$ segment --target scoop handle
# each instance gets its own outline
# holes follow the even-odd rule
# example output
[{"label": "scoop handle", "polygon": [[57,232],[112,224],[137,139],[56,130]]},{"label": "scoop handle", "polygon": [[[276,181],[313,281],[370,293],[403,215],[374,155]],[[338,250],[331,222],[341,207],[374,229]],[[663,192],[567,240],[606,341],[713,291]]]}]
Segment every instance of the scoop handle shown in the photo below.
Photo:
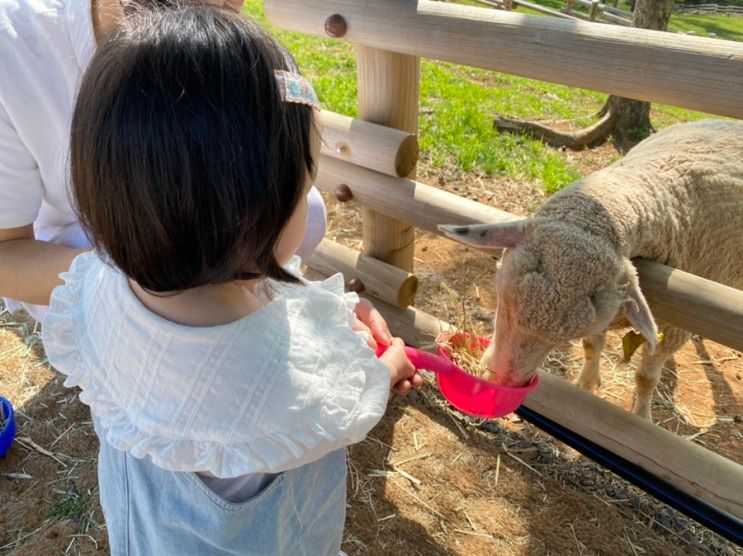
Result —
[{"label": "scoop handle", "polygon": [[[450,373],[456,368],[452,363],[441,357],[412,347],[406,346],[404,349],[407,357],[417,370],[423,369],[429,371],[444,374]],[[378,357],[382,355],[389,347],[379,344],[376,351]]]}]

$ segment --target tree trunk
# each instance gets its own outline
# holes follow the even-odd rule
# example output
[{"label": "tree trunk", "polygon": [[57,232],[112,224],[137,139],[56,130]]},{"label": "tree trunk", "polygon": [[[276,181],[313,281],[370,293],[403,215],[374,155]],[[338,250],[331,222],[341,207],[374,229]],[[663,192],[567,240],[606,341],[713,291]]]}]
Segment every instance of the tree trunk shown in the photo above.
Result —
[{"label": "tree trunk", "polygon": [[[591,145],[602,143],[611,135],[616,145],[623,151],[628,149],[648,135],[653,130],[650,120],[650,103],[616,96],[610,96],[598,114],[601,118],[597,123],[587,128],[572,132],[563,132],[551,129],[536,122],[530,122],[498,115],[494,122],[494,127],[504,132],[526,134],[539,139],[550,145],[579,150]],[[633,4],[633,27],[666,31],[676,0],[636,0]]]},{"label": "tree trunk", "polygon": [[[599,115],[612,114],[613,120],[613,127],[612,134],[615,141],[622,149],[630,147],[650,134],[653,130],[650,118],[650,103],[616,96],[609,96]],[[665,31],[674,7],[675,0],[637,0],[633,15],[633,26],[638,28]]]},{"label": "tree trunk", "polygon": [[664,31],[667,30],[668,24],[674,8],[675,0],[638,0],[633,16],[633,26],[639,28]]}]

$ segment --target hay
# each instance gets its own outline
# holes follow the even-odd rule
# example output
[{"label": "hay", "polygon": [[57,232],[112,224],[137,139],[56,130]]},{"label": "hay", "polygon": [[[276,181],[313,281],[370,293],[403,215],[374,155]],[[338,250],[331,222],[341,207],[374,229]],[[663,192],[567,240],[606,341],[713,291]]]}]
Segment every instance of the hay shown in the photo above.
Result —
[{"label": "hay", "polygon": [[[459,317],[455,324],[455,332],[443,332],[437,339],[437,343],[454,363],[458,367],[469,374],[486,380],[490,371],[481,363],[485,348],[478,338],[485,336],[486,332],[483,325],[472,321],[467,308],[471,300],[465,298],[461,298]],[[479,288],[475,293],[479,297]]]}]

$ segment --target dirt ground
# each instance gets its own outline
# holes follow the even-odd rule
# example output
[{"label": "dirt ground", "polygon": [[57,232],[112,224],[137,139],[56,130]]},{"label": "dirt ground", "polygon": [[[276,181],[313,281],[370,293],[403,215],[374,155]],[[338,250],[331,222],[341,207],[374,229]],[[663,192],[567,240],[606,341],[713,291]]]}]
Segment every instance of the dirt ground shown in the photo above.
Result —
[{"label": "dirt ground", "polygon": [[[516,418],[483,421],[470,419],[448,408],[430,383],[407,398],[394,398],[386,416],[365,441],[350,448],[347,521],[343,549],[350,554],[628,554],[739,554],[735,547]],[[86,554],[107,551],[106,530],[97,500],[96,463],[97,442],[87,409],[46,363],[36,325],[19,315],[0,314],[0,394],[11,399],[18,411],[18,442],[0,464],[0,554]],[[667,365],[653,408],[656,423],[739,463],[743,463],[743,354],[696,337]],[[483,254],[420,232],[416,246],[416,271],[422,282],[416,306],[445,320],[455,323],[464,311],[488,331],[497,299],[492,285],[495,261]],[[519,214],[531,214],[546,198],[536,186],[427,167],[424,161],[418,174],[421,180]],[[635,363],[622,363],[620,337],[614,333],[603,357],[601,397],[628,409],[631,403]],[[356,207],[329,202],[330,238],[359,248],[360,221]],[[582,354],[577,343],[563,347],[548,358],[544,367],[571,380],[578,373]],[[584,174],[606,164],[617,154],[609,145],[577,157]]]}]

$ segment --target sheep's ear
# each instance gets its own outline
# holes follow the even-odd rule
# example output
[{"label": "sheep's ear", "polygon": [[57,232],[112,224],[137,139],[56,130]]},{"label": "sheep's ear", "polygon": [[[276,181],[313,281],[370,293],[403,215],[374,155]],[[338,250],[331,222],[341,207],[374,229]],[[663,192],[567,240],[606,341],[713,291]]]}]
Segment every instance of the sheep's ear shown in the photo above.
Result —
[{"label": "sheep's ear", "polygon": [[623,311],[626,317],[632,325],[646,340],[648,344],[648,353],[653,354],[658,344],[658,328],[645,298],[640,289],[639,282],[636,269],[629,260],[625,261],[624,285],[628,298],[623,305]]},{"label": "sheep's ear", "polygon": [[438,229],[452,239],[474,246],[497,249],[514,247],[523,240],[528,219],[495,224],[471,225],[467,226],[447,225],[439,225]]}]

